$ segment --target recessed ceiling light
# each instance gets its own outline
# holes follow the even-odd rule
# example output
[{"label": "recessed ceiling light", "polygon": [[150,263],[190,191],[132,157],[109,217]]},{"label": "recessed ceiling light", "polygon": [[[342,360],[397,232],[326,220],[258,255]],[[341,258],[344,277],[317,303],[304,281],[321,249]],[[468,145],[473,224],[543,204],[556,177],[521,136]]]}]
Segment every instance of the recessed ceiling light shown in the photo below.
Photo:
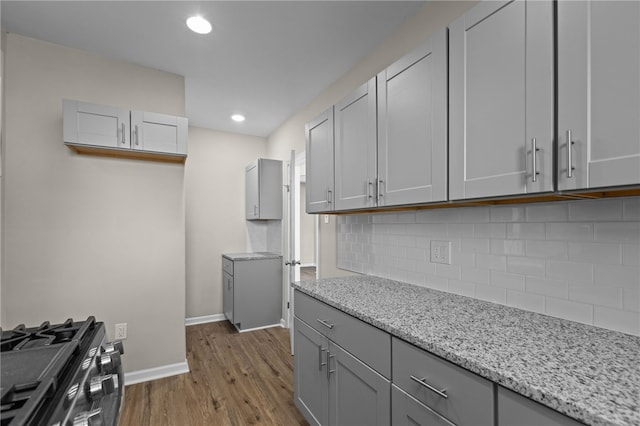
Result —
[{"label": "recessed ceiling light", "polygon": [[193,31],[199,34],[207,34],[211,32],[212,28],[211,23],[201,16],[197,15],[195,16],[189,17],[186,21],[187,26]]},{"label": "recessed ceiling light", "polygon": [[233,114],[231,117],[232,120],[236,122],[242,122],[245,120],[245,116],[244,116],[240,114]]}]

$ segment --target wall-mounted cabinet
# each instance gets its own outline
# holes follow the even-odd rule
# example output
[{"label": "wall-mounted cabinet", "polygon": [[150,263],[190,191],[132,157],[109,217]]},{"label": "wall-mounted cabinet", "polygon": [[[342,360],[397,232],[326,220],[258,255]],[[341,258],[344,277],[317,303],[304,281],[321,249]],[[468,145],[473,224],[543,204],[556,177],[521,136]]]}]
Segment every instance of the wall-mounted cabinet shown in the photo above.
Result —
[{"label": "wall-mounted cabinet", "polygon": [[63,104],[63,137],[66,145],[77,152],[83,153],[176,162],[183,162],[187,155],[188,123],[187,118],[155,113],[124,109],[115,107],[64,99]]},{"label": "wall-mounted cabinet", "polygon": [[468,11],[450,25],[450,180],[449,193],[452,200],[549,192],[554,190],[553,177],[553,3],[544,1],[517,1],[508,2],[483,2]]},{"label": "wall-mounted cabinet", "polygon": [[640,112],[640,3],[633,1],[581,2],[561,1],[557,3],[558,11],[558,186],[560,190],[575,190],[635,184],[640,183],[640,127],[638,123]]},{"label": "wall-mounted cabinet", "polygon": [[282,219],[282,161],[278,160],[262,159],[258,159],[246,166],[245,173],[245,200],[246,220],[253,220]]},{"label": "wall-mounted cabinet", "polygon": [[333,210],[334,176],[334,110],[333,106],[305,125],[306,185],[306,213],[328,212]]}]

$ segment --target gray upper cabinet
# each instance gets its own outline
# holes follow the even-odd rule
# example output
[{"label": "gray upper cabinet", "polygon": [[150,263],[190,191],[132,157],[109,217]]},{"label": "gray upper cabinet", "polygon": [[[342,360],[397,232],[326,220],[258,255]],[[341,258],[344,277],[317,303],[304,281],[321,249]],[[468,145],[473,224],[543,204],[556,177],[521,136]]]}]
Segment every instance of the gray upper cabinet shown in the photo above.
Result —
[{"label": "gray upper cabinet", "polygon": [[375,206],[375,191],[377,174],[376,169],[376,81],[374,77],[347,96],[334,107],[335,111],[335,210],[344,210],[357,209]]},{"label": "gray upper cabinet", "polygon": [[516,0],[508,2],[481,2],[450,25],[450,177],[450,200],[527,194],[554,190],[553,175],[553,133],[554,103],[553,80],[554,73],[553,2]]},{"label": "gray upper cabinet", "polygon": [[282,219],[282,161],[278,160],[264,159],[258,159],[246,166],[245,173],[245,204],[246,220]]},{"label": "gray upper cabinet", "polygon": [[640,111],[640,4],[636,1],[600,1],[586,2],[560,1],[558,6],[558,185],[560,190],[569,190],[616,186],[640,183],[640,129],[638,122]]},{"label": "gray upper cabinet", "polygon": [[65,143],[124,149],[130,148],[130,123],[129,110],[115,107],[64,99],[63,104],[63,135]]},{"label": "gray upper cabinet", "polygon": [[140,111],[131,111],[131,148],[135,150],[187,155],[188,120],[183,117],[179,117],[156,113]]},{"label": "gray upper cabinet", "polygon": [[333,211],[334,178],[334,117],[333,106],[305,126],[306,142],[306,209],[307,213],[313,213]]},{"label": "gray upper cabinet", "polygon": [[65,144],[77,152],[102,155],[176,162],[184,162],[187,152],[188,130],[188,118],[148,112],[131,110],[121,108],[65,99],[63,103],[63,136]]},{"label": "gray upper cabinet", "polygon": [[378,136],[378,206],[389,206],[447,200],[447,29],[442,29],[423,44],[378,74],[377,80]]}]

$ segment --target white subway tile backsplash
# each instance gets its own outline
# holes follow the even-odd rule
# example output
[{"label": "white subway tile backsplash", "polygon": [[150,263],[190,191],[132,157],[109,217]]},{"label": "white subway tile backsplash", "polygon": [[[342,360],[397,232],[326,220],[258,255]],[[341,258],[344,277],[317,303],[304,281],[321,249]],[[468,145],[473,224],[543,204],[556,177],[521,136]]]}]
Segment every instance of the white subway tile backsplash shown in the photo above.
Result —
[{"label": "white subway tile backsplash", "polygon": [[640,245],[640,222],[614,222],[612,223],[604,222],[602,223],[596,223],[594,231],[595,240],[601,242],[608,242],[627,243]]},{"label": "white subway tile backsplash", "polygon": [[566,241],[541,241],[531,240],[526,242],[525,252],[528,257],[544,258],[549,259],[564,260],[568,259],[568,247]]},{"label": "white subway tile backsplash", "polygon": [[507,225],[507,238],[512,239],[545,240],[545,224],[541,223],[511,223]]},{"label": "white subway tile backsplash", "polygon": [[[379,214],[363,214],[337,217],[338,229],[338,267],[474,297],[480,299],[617,330],[639,334],[640,286],[640,196],[630,198],[439,209]],[[434,240],[451,241],[451,265],[430,263],[430,242]]]},{"label": "white subway tile backsplash", "polygon": [[624,311],[595,305],[594,316],[594,325],[601,327],[619,331],[630,334],[640,335],[640,313]]},{"label": "white subway tile backsplash", "polygon": [[535,312],[540,313],[544,313],[545,307],[545,297],[541,295],[532,294],[513,290],[507,290],[507,305],[510,306]]},{"label": "white subway tile backsplash", "polygon": [[567,299],[569,294],[568,285],[566,281],[535,277],[526,277],[525,282],[525,286],[526,292],[559,298]]},{"label": "white subway tile backsplash", "polygon": [[475,284],[475,297],[479,299],[498,304],[506,305],[507,301],[507,289],[484,284]]},{"label": "white subway tile backsplash", "polygon": [[533,204],[526,206],[526,220],[530,222],[565,222],[568,218],[568,203],[558,203],[549,203]]},{"label": "white subway tile backsplash", "polygon": [[570,300],[560,299],[550,297],[546,299],[546,309],[545,313],[549,315],[565,319],[588,324],[593,324],[594,314],[594,306],[590,304],[571,301]]},{"label": "white subway tile backsplash", "polygon": [[622,264],[622,248],[620,244],[597,243],[575,242],[570,242],[568,248],[569,260],[574,261],[590,263]]},{"label": "white subway tile backsplash", "polygon": [[622,200],[618,199],[602,199],[600,200],[586,200],[576,201],[569,204],[569,221],[597,221],[622,220]]},{"label": "white subway tile backsplash", "polygon": [[524,292],[525,290],[525,276],[523,275],[504,272],[498,271],[490,271],[490,281],[492,286],[500,287],[505,289],[518,290]]},{"label": "white subway tile backsplash", "polygon": [[549,240],[578,241],[592,241],[594,238],[593,224],[589,223],[546,223],[546,239]]}]

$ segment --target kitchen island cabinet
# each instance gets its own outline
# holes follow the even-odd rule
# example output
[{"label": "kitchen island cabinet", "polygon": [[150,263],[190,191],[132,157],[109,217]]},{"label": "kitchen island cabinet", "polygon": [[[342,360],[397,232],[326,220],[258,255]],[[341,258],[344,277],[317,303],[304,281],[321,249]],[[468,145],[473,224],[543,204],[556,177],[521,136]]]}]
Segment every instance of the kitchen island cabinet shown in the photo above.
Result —
[{"label": "kitchen island cabinet", "polygon": [[640,129],[638,122],[640,111],[640,3],[636,1],[561,1],[557,3],[558,11],[558,185],[560,190],[575,190],[640,184]]},{"label": "kitchen island cabinet", "polygon": [[[595,426],[628,426],[640,424],[640,404],[637,397],[640,386],[640,372],[637,367],[640,353],[640,337],[626,334],[427,288],[376,277],[361,275],[293,283],[296,293],[301,292],[332,308],[366,323],[390,335],[393,339],[438,361],[451,363],[481,383],[488,381],[493,388],[491,406],[485,410],[497,419],[498,424],[509,424],[500,420],[500,402],[495,397],[501,387],[553,413],[551,417],[584,424]],[[457,413],[447,412],[441,401],[428,407],[402,383],[401,371],[394,365],[392,377],[392,402],[400,411],[398,425],[420,418],[437,419],[434,424],[448,424]],[[437,379],[434,388],[450,385]],[[472,385],[455,386],[450,389],[472,389]]]},{"label": "kitchen island cabinet", "polygon": [[260,253],[227,253],[222,256],[223,310],[226,318],[240,331],[269,327],[279,325],[282,314],[282,256],[275,254],[262,252]]}]

